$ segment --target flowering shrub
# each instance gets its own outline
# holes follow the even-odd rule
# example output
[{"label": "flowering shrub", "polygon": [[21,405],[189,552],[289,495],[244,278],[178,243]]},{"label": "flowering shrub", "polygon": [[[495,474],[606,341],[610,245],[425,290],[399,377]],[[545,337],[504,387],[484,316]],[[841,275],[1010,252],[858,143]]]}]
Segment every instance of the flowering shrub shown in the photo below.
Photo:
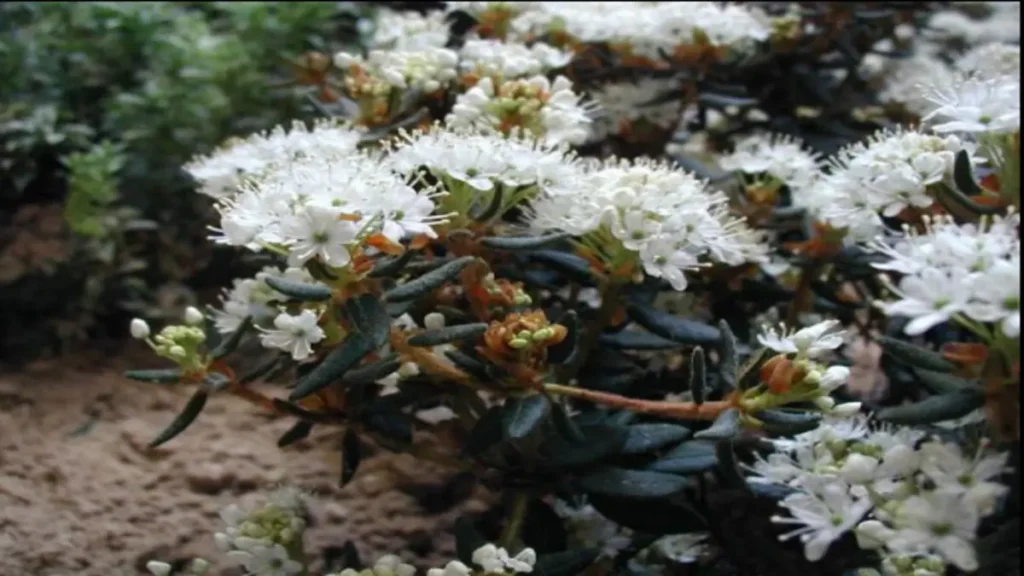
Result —
[{"label": "flowering shrub", "polygon": [[[211,227],[213,243],[268,255],[277,263],[236,281],[209,312],[189,308],[183,323],[152,330],[139,318],[130,331],[175,367],[131,371],[131,379],[193,386],[191,398],[153,446],[185,432],[213,394],[234,396],[296,422],[277,444],[301,442],[314,429],[338,429],[343,451],[342,484],[353,479],[367,442],[467,471],[503,497],[499,531],[467,516],[456,525],[458,559],[427,569],[428,576],[670,574],[689,564],[694,574],[1006,574],[1019,564],[1019,303],[1020,85],[1012,46],[972,46],[950,73],[891,96],[907,107],[888,111],[872,93],[873,55],[930,48],[914,24],[931,8],[899,4],[725,5],[714,3],[549,3],[451,2],[440,12],[381,11],[364,54],[311,55],[306,77],[333,118],[291,125],[232,142],[184,166],[220,215]],[[286,490],[260,505],[226,509],[216,542],[251,575],[325,573],[305,548],[303,499]],[[888,400],[857,402],[848,386],[852,369],[839,351],[867,340],[881,348]],[[340,575],[405,576],[418,571],[397,550],[369,567],[349,566]],[[246,339],[258,340],[267,354],[254,364],[231,356]],[[292,385],[274,395],[250,384],[288,373]],[[167,575],[171,566],[153,561],[150,571]]]}]

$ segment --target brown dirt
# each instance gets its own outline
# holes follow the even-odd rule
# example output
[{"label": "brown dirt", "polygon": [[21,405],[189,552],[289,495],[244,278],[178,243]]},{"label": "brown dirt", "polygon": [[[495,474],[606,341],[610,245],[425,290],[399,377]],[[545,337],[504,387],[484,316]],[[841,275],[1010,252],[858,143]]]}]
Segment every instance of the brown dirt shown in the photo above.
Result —
[{"label": "brown dirt", "polygon": [[479,488],[457,508],[427,516],[408,492],[395,488],[410,481],[439,483],[452,474],[406,456],[381,453],[364,461],[351,485],[339,488],[339,432],[316,429],[309,439],[281,451],[274,442],[294,422],[288,419],[271,417],[231,397],[213,397],[197,421],[185,433],[155,451],[145,446],[174,416],[189,396],[189,387],[149,385],[126,380],[119,374],[126,368],[145,367],[150,358],[133,348],[122,358],[107,359],[93,355],[37,363],[16,374],[0,375],[0,574],[14,576],[127,576],[146,573],[142,568],[149,559],[172,560],[200,556],[215,562],[216,573],[230,574],[213,544],[212,533],[221,527],[218,512],[229,503],[261,495],[284,483],[309,492],[312,524],[307,536],[312,552],[353,540],[364,560],[416,547],[424,556],[406,558],[422,566],[453,555],[450,526],[462,512],[484,510],[487,496]]}]

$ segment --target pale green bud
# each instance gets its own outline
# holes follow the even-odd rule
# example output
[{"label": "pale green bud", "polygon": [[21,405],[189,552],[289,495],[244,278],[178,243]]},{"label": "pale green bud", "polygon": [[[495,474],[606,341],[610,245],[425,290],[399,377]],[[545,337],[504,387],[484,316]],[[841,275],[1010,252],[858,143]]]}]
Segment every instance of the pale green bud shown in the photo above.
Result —
[{"label": "pale green bud", "polygon": [[522,349],[527,347],[531,344],[527,339],[516,338],[508,342],[508,347],[515,349]]}]

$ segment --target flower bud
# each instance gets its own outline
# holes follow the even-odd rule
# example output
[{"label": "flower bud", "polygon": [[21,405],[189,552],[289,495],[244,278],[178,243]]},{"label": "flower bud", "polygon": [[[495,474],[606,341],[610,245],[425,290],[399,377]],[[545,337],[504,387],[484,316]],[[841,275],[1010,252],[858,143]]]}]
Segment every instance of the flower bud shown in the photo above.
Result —
[{"label": "flower bud", "polygon": [[832,415],[840,417],[850,417],[860,412],[862,403],[858,402],[845,402],[847,403],[840,404],[834,407],[831,412]]},{"label": "flower bud", "polygon": [[[818,409],[825,413],[830,413],[835,406],[835,400],[829,396],[822,396],[814,399],[814,403]],[[805,377],[805,381],[807,380]]]},{"label": "flower bud", "polygon": [[200,558],[194,558],[189,568],[190,574],[194,576],[201,576],[207,572],[210,567],[210,563],[204,559]]},{"label": "flower bud", "polygon": [[170,576],[172,566],[168,563],[157,561],[148,561],[145,568],[154,576]]},{"label": "flower bud", "polygon": [[146,339],[151,334],[150,328],[147,322],[139,318],[134,318],[130,324],[130,332],[133,338],[138,339]]},{"label": "flower bud", "polygon": [[170,347],[168,351],[168,355],[173,358],[178,360],[183,359],[187,357],[187,351],[183,347],[178,345],[175,345]]},{"label": "flower bud", "polygon": [[531,344],[527,339],[516,338],[508,342],[508,346],[513,349],[521,349],[525,348]]},{"label": "flower bud", "polygon": [[877,459],[857,453],[852,453],[847,456],[846,460],[840,469],[840,474],[849,484],[864,484],[870,482],[874,479],[874,474],[880,462]]},{"label": "flower bud", "polygon": [[884,452],[883,459],[886,470],[891,474],[897,477],[906,477],[912,474],[918,470],[920,462],[920,457],[917,451],[910,447],[904,444],[896,444]]},{"label": "flower bud", "polygon": [[407,362],[402,364],[397,373],[400,378],[409,378],[418,375],[420,372],[419,367],[416,363],[412,362]]},{"label": "flower bud", "polygon": [[883,547],[888,539],[893,535],[893,531],[878,520],[867,520],[860,523],[854,530],[857,541],[860,548],[867,550],[877,549]]},{"label": "flower bud", "polygon": [[201,324],[205,320],[204,316],[201,311],[196,308],[192,306],[186,308],[184,315],[184,320],[186,324],[193,325],[197,325]]},{"label": "flower bud", "polygon": [[436,312],[432,312],[425,315],[423,321],[424,327],[430,330],[438,330],[444,328],[446,324],[446,319],[443,314]]}]

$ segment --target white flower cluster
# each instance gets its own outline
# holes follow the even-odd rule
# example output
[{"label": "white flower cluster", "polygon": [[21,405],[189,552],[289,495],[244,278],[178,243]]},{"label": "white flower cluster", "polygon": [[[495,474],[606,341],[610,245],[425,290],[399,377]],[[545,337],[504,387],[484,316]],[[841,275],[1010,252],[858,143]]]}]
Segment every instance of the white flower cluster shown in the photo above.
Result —
[{"label": "white flower cluster", "polygon": [[911,318],[904,331],[912,335],[920,334],[938,324],[965,316],[972,321],[995,324],[1004,335],[1016,339],[1020,332],[1020,260],[1019,215],[1011,212],[1008,217],[985,221],[978,225],[958,225],[949,218],[930,220],[926,234],[909,232],[891,245],[878,241],[873,247],[892,259],[888,262],[874,265],[880,269],[896,272],[902,275],[895,291],[900,300],[886,305],[887,314]]},{"label": "white flower cluster", "polygon": [[1000,134],[1011,134],[1020,130],[1020,77],[1018,73],[993,76],[956,76],[942,84],[934,86],[925,94],[925,98],[933,104],[933,109],[921,119],[930,123],[934,132],[939,133]]},{"label": "white flower cluster", "polygon": [[[927,208],[933,204],[932,185],[951,182],[955,156],[960,150],[972,151],[972,145],[953,135],[939,136],[911,129],[880,130],[865,142],[859,142],[845,148],[829,159],[827,172],[801,194],[819,218],[835,227],[848,229],[851,238],[867,242],[884,228],[880,216],[893,217],[908,207]],[[975,164],[983,159],[972,158]]]},{"label": "white flower cluster", "polygon": [[681,82],[674,78],[643,78],[635,82],[620,82],[604,84],[590,92],[589,96],[600,108],[600,113],[595,119],[593,127],[594,138],[603,138],[609,134],[617,134],[625,130],[631,130],[636,123],[643,122],[662,130],[673,130],[680,122],[682,111],[680,98],[662,98],[667,94],[681,94]]},{"label": "white flower cluster", "polygon": [[[525,548],[513,557],[508,551],[493,544],[485,544],[472,553],[472,562],[483,570],[483,575],[494,576],[512,576],[516,574],[532,573],[537,559],[535,551],[530,548]],[[432,568],[427,571],[426,576],[471,576],[476,573],[463,563],[457,560],[449,562],[444,568]]]},{"label": "white flower cluster", "polygon": [[580,145],[588,139],[590,119],[587,108],[581,105],[581,97],[573,91],[571,81],[560,75],[551,83],[546,77],[538,75],[528,79],[508,80],[496,86],[490,77],[483,78],[473,88],[458,96],[451,113],[446,119],[446,124],[455,129],[472,128],[483,132],[496,131],[504,133],[521,130],[531,134],[546,144],[555,145],[563,143]]},{"label": "white flower cluster", "polygon": [[[980,520],[994,511],[997,502],[1008,490],[998,482],[1007,462],[1008,453],[990,453],[984,441],[972,457],[965,456],[957,445],[930,440],[918,446],[925,433],[912,429],[869,425],[865,417],[826,420],[819,428],[775,444],[779,450],[755,461],[751,482],[781,484],[796,490],[779,503],[791,515],[772,518],[777,523],[799,526],[781,539],[800,537],[809,561],[822,558],[831,543],[853,528],[862,549],[886,549],[892,556],[886,562],[902,564],[907,556],[912,561],[941,559],[967,572],[978,568],[973,543]],[[912,574],[942,574],[938,571]]]},{"label": "white flower cluster", "polygon": [[417,569],[413,566],[402,562],[398,556],[392,555],[386,555],[379,558],[373,567],[359,571],[349,568],[345,569],[338,573],[325,575],[328,576],[414,576]]},{"label": "white flower cluster", "polygon": [[660,60],[662,53],[673,53],[677,47],[689,47],[702,38],[712,46],[746,50],[752,43],[767,40],[772,32],[770,21],[759,9],[740,5],[711,2],[674,3],[670,2],[590,2],[584,3],[544,2],[535,4],[535,9],[525,9],[510,22],[511,31],[522,37],[538,36],[553,30],[564,32],[577,41],[585,43],[608,43],[629,47],[631,54]]},{"label": "white flower cluster", "polygon": [[583,548],[600,548],[601,556],[613,558],[630,545],[633,535],[632,530],[620,526],[601,515],[591,505],[573,506],[561,500],[556,500],[552,508],[558,516],[563,519],[573,545]]},{"label": "white flower cluster", "polygon": [[927,99],[922,91],[921,86],[943,83],[953,78],[954,72],[946,63],[936,56],[921,52],[912,57],[895,61],[886,75],[878,94],[879,101],[883,103],[898,103],[909,112],[921,118],[934,109],[934,105]]},{"label": "white flower cluster", "polygon": [[444,48],[449,40],[450,29],[444,13],[439,11],[424,13],[409,11],[398,12],[383,8],[378,10],[374,24],[374,29],[369,44],[372,48],[382,50],[394,50],[411,52],[433,48]]},{"label": "white flower cluster", "polygon": [[[820,176],[820,156],[806,147],[801,140],[785,135],[773,134],[755,134],[737,142],[732,153],[722,156],[719,161],[719,165],[726,170],[741,172],[750,175],[767,175],[791,188],[801,190],[805,189]],[[798,202],[798,198],[794,196],[794,202]]]},{"label": "white flower cluster", "polygon": [[234,504],[221,511],[221,517],[227,527],[213,536],[218,547],[227,552],[227,556],[243,566],[247,573],[265,576],[288,576],[302,572],[306,569],[301,562],[292,557],[296,549],[301,549],[303,533],[306,527],[305,515],[305,503],[301,494],[292,489],[287,488],[274,492],[262,506],[242,506]]},{"label": "white flower cluster", "polygon": [[258,177],[270,168],[310,154],[343,156],[355,151],[363,132],[327,119],[318,122],[310,129],[301,121],[294,121],[289,131],[281,125],[266,133],[260,133],[228,143],[210,155],[195,157],[183,168],[199,185],[199,192],[217,199],[223,199],[235,195],[247,178]]},{"label": "white flower cluster", "polygon": [[934,38],[945,41],[958,40],[973,45],[985,42],[1011,42],[1019,44],[1021,36],[1020,21],[1020,4],[1016,2],[983,2],[989,13],[985,18],[975,19],[955,9],[938,11],[927,21],[927,29]]},{"label": "white flower cluster", "polygon": [[268,305],[273,301],[282,298],[281,294],[271,288],[264,280],[268,277],[277,277],[296,282],[312,282],[312,276],[304,268],[290,268],[283,270],[276,267],[266,267],[253,278],[235,279],[232,288],[225,290],[221,298],[221,308],[212,310],[212,315],[215,329],[222,334],[234,333],[248,316],[253,318],[257,325],[268,319],[272,319],[276,314],[276,308]]},{"label": "white flower cluster", "polygon": [[972,75],[984,79],[992,79],[1004,76],[1015,76],[1019,80],[1021,72],[1020,46],[1004,43],[987,43],[975,47],[963,54],[955,63],[955,67],[962,73]]},{"label": "white flower cluster", "polygon": [[559,49],[544,43],[536,43],[529,46],[516,42],[503,42],[499,40],[471,38],[467,40],[459,51],[460,60],[459,69],[463,75],[470,75],[480,78],[489,78],[499,83],[503,80],[526,78],[543,74],[567,65],[573,57],[573,53]]},{"label": "white flower cluster", "polygon": [[364,57],[344,52],[335,53],[334,62],[336,67],[349,72],[345,78],[345,86],[350,95],[372,94],[378,96],[387,95],[391,89],[414,90],[429,94],[448,86],[458,75],[457,71],[458,55],[454,51],[440,47],[427,46],[416,49],[400,50],[372,50]]},{"label": "white flower cluster", "polygon": [[755,232],[730,214],[727,197],[722,193],[708,190],[706,184],[690,174],[664,163],[644,159],[630,161],[614,159],[581,167],[573,191],[567,194],[552,193],[537,200],[530,209],[531,228],[540,231],[559,230],[581,237],[581,243],[595,254],[603,256],[611,270],[628,264],[638,257],[648,275],[665,279],[677,290],[684,290],[688,284],[684,271],[700,268],[702,256],[730,266],[765,259],[766,246]]}]

